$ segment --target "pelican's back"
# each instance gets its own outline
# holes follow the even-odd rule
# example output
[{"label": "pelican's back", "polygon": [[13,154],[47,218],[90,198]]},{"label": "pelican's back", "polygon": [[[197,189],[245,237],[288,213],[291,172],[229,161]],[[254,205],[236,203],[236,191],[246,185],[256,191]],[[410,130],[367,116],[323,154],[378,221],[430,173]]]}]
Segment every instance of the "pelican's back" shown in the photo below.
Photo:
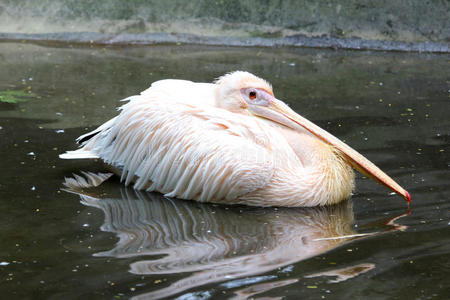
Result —
[{"label": "pelican's back", "polygon": [[232,113],[214,106],[214,84],[199,84],[181,80],[164,80],[155,83],[140,95],[127,98],[128,102],[120,108],[120,114],[97,129],[79,138],[84,141],[81,149],[63,154],[61,158],[99,158],[121,172],[121,179],[127,184],[134,182],[134,189],[160,192],[168,196],[201,201],[236,203],[239,197],[265,186],[273,175],[274,169],[271,153],[267,148],[268,140],[267,134],[257,121],[252,117]]}]

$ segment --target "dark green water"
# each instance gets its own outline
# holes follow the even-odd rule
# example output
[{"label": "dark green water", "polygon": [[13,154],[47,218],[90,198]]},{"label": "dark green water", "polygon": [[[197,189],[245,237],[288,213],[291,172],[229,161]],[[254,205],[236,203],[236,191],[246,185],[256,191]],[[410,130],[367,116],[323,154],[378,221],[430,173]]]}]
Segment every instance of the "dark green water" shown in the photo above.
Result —
[{"label": "dark green water", "polygon": [[[49,46],[2,43],[0,47],[0,99],[16,103],[0,103],[0,296],[6,299],[114,299],[118,298],[239,299],[264,297],[294,299],[447,299],[450,295],[450,205],[448,196],[450,179],[450,118],[450,65],[449,56],[399,53],[326,51],[322,50],[172,46],[113,48],[53,48]],[[247,70],[271,81],[277,97],[286,101],[298,112],[343,139],[368,157],[405,187],[413,195],[409,216],[406,202],[386,189],[361,176],[357,180],[357,189],[351,201],[335,207],[302,209],[230,207],[166,199],[157,194],[142,194],[123,188],[116,178],[82,196],[61,191],[63,179],[81,171],[101,171],[102,167],[92,162],[59,160],[58,154],[76,147],[73,139],[114,116],[120,99],[140,92],[156,80],[164,78],[183,78],[198,81],[210,81],[226,72],[238,69]],[[344,239],[332,239],[340,235],[364,235]],[[22,91],[12,101],[9,90]],[[19,96],[30,91],[31,97]]]}]

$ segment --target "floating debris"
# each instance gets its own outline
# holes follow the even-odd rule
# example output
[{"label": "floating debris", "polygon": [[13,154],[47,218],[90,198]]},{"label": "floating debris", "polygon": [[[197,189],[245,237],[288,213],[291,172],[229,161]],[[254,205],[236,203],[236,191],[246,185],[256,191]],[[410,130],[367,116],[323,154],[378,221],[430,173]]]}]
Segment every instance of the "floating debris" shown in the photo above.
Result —
[{"label": "floating debris", "polygon": [[28,101],[31,97],[37,96],[29,91],[28,92],[23,90],[6,90],[4,91],[0,91],[0,102],[14,104]]}]

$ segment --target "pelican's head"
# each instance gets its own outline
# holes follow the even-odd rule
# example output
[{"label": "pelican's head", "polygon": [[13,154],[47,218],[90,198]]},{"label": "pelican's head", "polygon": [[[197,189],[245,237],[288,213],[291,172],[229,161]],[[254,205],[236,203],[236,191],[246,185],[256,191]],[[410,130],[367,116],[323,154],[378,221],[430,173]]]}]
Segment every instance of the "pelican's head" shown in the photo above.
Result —
[{"label": "pelican's head", "polygon": [[266,81],[250,73],[241,71],[236,71],[220,77],[216,82],[218,86],[217,93],[217,105],[232,112],[248,114],[265,118],[292,129],[302,131],[306,130],[313,135],[336,149],[346,157],[349,164],[362,173],[376,181],[390,188],[410,202],[410,194],[386,174],[363,156],[334,136],[298,114],[291,109],[283,102],[275,98],[271,85]]},{"label": "pelican's head", "polygon": [[222,108],[226,109],[233,112],[248,114],[251,105],[255,104],[248,98],[256,99],[257,96],[261,97],[265,95],[274,98],[272,87],[268,82],[250,73],[242,71],[234,71],[236,72],[229,73],[219,78],[216,82],[218,86],[217,93],[217,105]]}]

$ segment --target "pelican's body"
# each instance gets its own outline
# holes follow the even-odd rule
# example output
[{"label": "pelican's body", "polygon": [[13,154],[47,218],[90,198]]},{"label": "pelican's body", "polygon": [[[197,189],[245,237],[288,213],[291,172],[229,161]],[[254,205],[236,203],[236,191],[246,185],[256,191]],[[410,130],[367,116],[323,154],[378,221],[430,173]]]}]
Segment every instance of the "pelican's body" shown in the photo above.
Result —
[{"label": "pelican's body", "polygon": [[321,129],[293,112],[280,101],[274,98],[271,86],[265,81],[247,72],[235,72],[224,76],[214,83],[198,83],[182,80],[163,80],[153,83],[151,87],[139,95],[128,98],[129,102],[120,108],[120,114],[93,131],[79,138],[83,146],[79,150],[66,152],[61,158],[99,158],[119,173],[127,185],[133,182],[135,189],[161,192],[167,196],[206,202],[233,203],[262,206],[312,206],[336,203],[349,197],[354,185],[354,176],[351,165],[375,178],[404,196],[410,196],[395,183],[387,182],[390,178],[352,149]]}]

